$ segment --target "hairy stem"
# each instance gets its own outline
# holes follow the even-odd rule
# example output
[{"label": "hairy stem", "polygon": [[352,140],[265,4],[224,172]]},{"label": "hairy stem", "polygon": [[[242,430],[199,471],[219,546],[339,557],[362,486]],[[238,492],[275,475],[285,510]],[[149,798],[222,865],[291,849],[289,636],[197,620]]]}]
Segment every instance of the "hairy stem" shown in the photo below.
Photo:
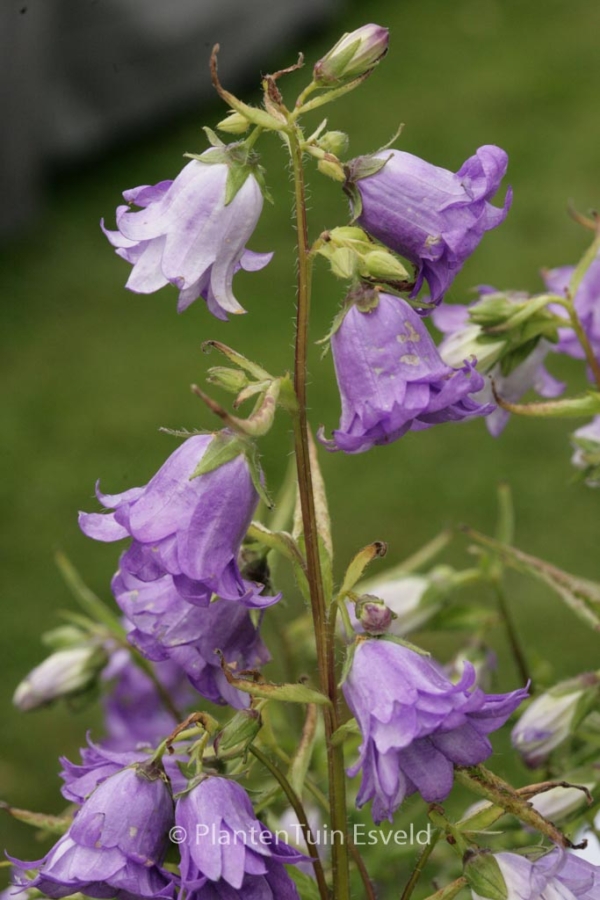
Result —
[{"label": "hairy stem", "polygon": [[600,391],[600,362],[596,356],[583,326],[575,308],[572,300],[567,306],[570,322],[572,327],[575,332],[584,352],[586,360],[593,374],[597,386]]},{"label": "hairy stem", "polygon": [[436,830],[432,835],[430,841],[423,849],[420,855],[408,881],[401,895],[400,900],[409,900],[428,860],[442,834],[441,830]]},{"label": "hairy stem", "polygon": [[533,690],[533,684],[527,661],[516,627],[503,587],[498,579],[494,579],[493,588],[497,599],[499,611],[503,619],[512,654],[521,678],[525,684],[530,684],[532,692]]},{"label": "hairy stem", "polygon": [[298,286],[294,378],[294,388],[297,400],[297,409],[293,415],[298,484],[306,551],[307,573],[315,634],[319,677],[321,690],[330,698],[332,705],[324,710],[328,765],[331,823],[335,838],[332,847],[332,863],[334,900],[349,900],[350,894],[347,836],[345,781],[343,748],[331,746],[331,737],[338,725],[337,703],[338,699],[333,637],[328,624],[328,612],[322,577],[309,447],[306,389],[309,314],[310,309],[311,265],[309,253],[303,162],[298,130],[293,128],[289,138],[295,193],[295,211],[298,246]]}]

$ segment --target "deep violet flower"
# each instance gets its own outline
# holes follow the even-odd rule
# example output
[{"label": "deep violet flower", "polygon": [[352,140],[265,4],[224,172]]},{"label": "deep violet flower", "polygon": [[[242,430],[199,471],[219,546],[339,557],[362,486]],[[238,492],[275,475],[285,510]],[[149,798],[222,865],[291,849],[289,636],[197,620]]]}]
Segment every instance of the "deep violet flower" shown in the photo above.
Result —
[{"label": "deep violet flower", "polygon": [[243,579],[237,564],[238,553],[258,502],[258,496],[245,455],[240,454],[214,470],[197,477],[192,476],[212,440],[212,434],[189,437],[167,460],[147,485],[129,490],[117,495],[106,495],[96,490],[102,506],[115,511],[108,513],[80,513],[80,526],[87,536],[107,543],[131,536],[134,542],[121,559],[121,567],[144,581],[153,581],[167,574],[173,575],[176,588],[191,602],[207,606],[212,592],[224,599],[241,601],[248,606],[268,606],[280,598],[259,596],[263,588]]},{"label": "deep violet flower", "polygon": [[253,174],[249,174],[242,186],[229,203],[225,202],[229,166],[225,163],[194,159],[187,164],[174,181],[164,181],[152,186],[143,186],[123,192],[126,202],[142,208],[133,212],[128,205],[119,206],[116,213],[117,231],[102,229],[118,254],[134,267],[125,286],[137,293],[151,293],[170,283],[179,289],[178,311],[183,311],[197,298],[204,297],[210,311],[219,318],[227,320],[227,314],[245,312],[232,293],[232,275],[241,268],[251,272],[261,269],[270,261],[272,254],[257,254],[245,249],[245,244],[253,232],[262,210],[263,198],[260,186]]},{"label": "deep violet flower", "polygon": [[[372,167],[364,168],[365,158],[359,158],[349,164],[347,185],[359,223],[372,236],[413,263],[417,268],[417,279],[411,298],[417,295],[425,279],[428,283],[432,302],[438,305],[467,258],[474,252],[485,232],[501,224],[507,215],[512,197],[510,188],[507,192],[503,208],[497,208],[489,202],[498,189],[506,171],[508,159],[504,150],[492,145],[484,145],[466,161],[456,174],[433,165],[409,153],[395,150],[384,150],[375,155],[374,160],[388,160],[375,174],[368,174]],[[361,169],[368,173],[361,177]],[[356,192],[361,196],[357,203]]]},{"label": "deep violet flower", "polygon": [[438,665],[425,656],[393,641],[363,638],[357,644],[349,674],[343,686],[344,696],[360,727],[362,739],[358,761],[347,771],[353,777],[362,768],[362,782],[357,798],[358,807],[372,799],[372,815],[375,822],[390,819],[405,797],[418,791],[427,802],[443,801],[452,788],[454,765],[475,765],[486,759],[493,751],[487,735],[501,726],[527,695],[527,689],[520,689],[507,694],[489,695],[474,686],[476,675],[472,665],[466,662],[460,683],[453,684]]},{"label": "deep violet flower", "polygon": [[454,369],[443,362],[422,320],[405,300],[380,292],[371,308],[363,310],[358,302],[350,306],[337,330],[330,339],[342,405],[341,421],[330,442],[320,438],[328,449],[356,453],[367,450],[375,445],[390,443],[411,430],[421,430],[436,424],[490,414],[495,404],[480,405],[470,396],[484,388],[484,379],[469,361],[462,368]]},{"label": "deep violet flower", "polygon": [[224,778],[208,776],[177,801],[175,819],[186,838],[180,845],[181,858],[180,871],[182,888],[200,900],[253,897],[278,900],[297,900],[298,896],[295,886],[286,872],[283,863],[296,864],[307,860],[306,856],[276,837],[256,818],[247,794],[241,786]]},{"label": "deep violet flower", "polygon": [[[552,898],[563,900],[595,900],[600,894],[600,868],[573,854],[557,848],[534,861],[515,853],[501,852],[494,855],[505,883],[509,900],[544,900]],[[474,900],[479,900],[492,895],[476,893],[473,889],[472,894]]]},{"label": "deep violet flower", "polygon": [[269,653],[260,638],[258,626],[254,624],[248,610],[240,604],[232,604],[219,599],[204,607],[194,605],[182,598],[174,586],[172,577],[168,574],[152,582],[143,582],[123,569],[116,574],[112,583],[113,594],[122,611],[134,627],[128,634],[128,640],[152,661],[169,660],[185,673],[194,687],[205,697],[213,702],[240,708],[248,705],[249,697],[228,684],[215,651],[220,650],[226,662],[240,670],[259,667],[269,660]]},{"label": "deep violet flower", "polygon": [[[600,253],[591,264],[582,279],[574,297],[574,306],[596,357],[600,360]],[[569,288],[569,284],[575,270],[575,266],[563,266],[541,272],[547,289],[560,296],[564,296]],[[585,359],[585,354],[577,336],[571,327],[559,328],[559,342],[554,348],[556,352],[561,352],[579,359]],[[551,307],[557,314],[565,317],[565,310],[557,304],[556,307]]]},{"label": "deep violet flower", "polygon": [[152,764],[125,768],[99,784],[79,810],[67,832],[42,860],[34,862],[13,861],[20,870],[39,869],[38,875],[29,882],[24,874],[17,879],[25,887],[34,887],[49,898],[60,898],[79,892],[103,900],[115,897],[121,900],[132,900],[137,897],[150,898],[173,897],[172,882],[160,868],[167,844],[168,831],[173,819],[173,801],[170,789],[162,771]]}]

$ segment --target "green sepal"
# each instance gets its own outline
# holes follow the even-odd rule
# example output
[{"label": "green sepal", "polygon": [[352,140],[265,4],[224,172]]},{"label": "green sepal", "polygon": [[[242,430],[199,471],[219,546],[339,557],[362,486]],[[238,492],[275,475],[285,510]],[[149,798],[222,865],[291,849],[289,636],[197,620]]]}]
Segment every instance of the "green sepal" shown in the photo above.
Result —
[{"label": "green sepal", "polygon": [[264,484],[261,475],[261,470],[259,460],[259,454],[257,446],[252,441],[246,441],[244,450],[250,473],[253,485],[260,498],[268,509],[274,509],[274,502]]},{"label": "green sepal", "polygon": [[406,640],[392,634],[387,633],[378,636],[372,639],[392,642],[397,644],[416,653],[421,656],[428,658],[432,656],[430,653],[422,648]]},{"label": "green sepal", "polygon": [[229,462],[245,451],[245,446],[241,439],[236,435],[225,431],[220,431],[215,434],[212,440],[209,444],[200,461],[194,470],[189,480],[209,473]]},{"label": "green sepal", "polygon": [[239,751],[240,756],[246,756],[248,748],[262,727],[260,711],[250,708],[236,712],[214,739],[214,749],[217,756],[227,755],[229,757],[234,753]]},{"label": "green sepal", "polygon": [[229,167],[226,185],[225,206],[229,205],[239,191],[243,186],[249,176],[253,174],[253,167],[248,165],[230,165]]},{"label": "green sepal", "polygon": [[226,664],[220,652],[222,669],[228,682],[237,689],[253,697],[268,700],[306,704],[313,703],[321,706],[326,705],[331,705],[329,698],[321,692],[308,687],[301,683],[290,683],[280,684],[267,681],[255,681],[244,676],[236,677]]},{"label": "green sepal", "polygon": [[353,718],[337,728],[330,739],[331,746],[338,746],[342,744],[347,740],[361,735],[360,729],[356,719]]}]

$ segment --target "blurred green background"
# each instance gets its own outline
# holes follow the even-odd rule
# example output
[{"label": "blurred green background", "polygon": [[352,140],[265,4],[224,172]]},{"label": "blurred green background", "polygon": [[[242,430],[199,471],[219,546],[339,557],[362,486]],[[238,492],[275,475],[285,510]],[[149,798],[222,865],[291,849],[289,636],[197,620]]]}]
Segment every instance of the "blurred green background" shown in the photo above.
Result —
[{"label": "blurred green background", "polygon": [[[96,591],[106,597],[119,550],[86,540],[77,529],[76,511],[97,509],[92,490],[97,478],[110,493],[145,482],[177,444],[175,439],[158,433],[158,427],[214,427],[214,423],[188,389],[217,359],[204,357],[199,347],[205,338],[221,339],[275,372],[291,367],[295,302],[291,182],[279,140],[267,136],[260,148],[275,206],[266,205],[250,249],[276,251],[272,264],[260,274],[236,276],[236,294],[249,313],[223,325],[210,317],[201,301],[178,318],[175,289],[140,297],[123,290],[129,267],[114,255],[97,225],[103,215],[110,226],[123,189],[176,176],[183,151],[201,151],[206,144],[200,125],[214,125],[225,113],[217,104],[54,181],[46,212],[29,233],[0,247],[2,302],[2,496],[6,528],[1,545],[4,613],[0,641],[3,754],[0,764],[0,796],[14,805],[59,812],[57,755],[74,757],[87,728],[98,722],[94,710],[72,715],[59,707],[24,716],[13,709],[10,698],[17,683],[45,655],[38,636],[57,623],[56,611],[73,606],[53,563],[54,549],[63,548]],[[397,146],[454,171],[482,144],[495,143],[508,150],[514,203],[505,225],[486,236],[455,282],[448,301],[464,302],[471,287],[484,282],[502,288],[540,290],[539,268],[576,262],[589,238],[565,213],[569,198],[583,211],[600,204],[598,173],[600,56],[597,51],[600,6],[593,0],[519,2],[515,0],[372,0],[366,14],[363,3],[352,2],[338,23],[303,47],[266,49],[264,70],[290,64],[302,48],[310,66],[341,34],[371,19],[391,28],[390,54],[364,87],[327,109],[330,127],[349,132],[353,156],[380,148],[402,122],[406,125]],[[463,521],[490,533],[494,524],[496,482],[505,479],[514,489],[520,547],[586,577],[600,579],[597,524],[599,494],[571,481],[569,438],[572,422],[513,419],[499,441],[490,438],[482,422],[439,427],[356,457],[320,454],[330,496],[339,574],[355,549],[376,538],[389,541],[391,564],[412,552],[447,525]],[[510,602],[529,653],[549,659],[557,677],[597,666],[597,640],[540,585],[510,577]],[[313,424],[337,425],[339,404],[331,361],[314,348],[310,362],[310,413]],[[347,218],[347,203],[338,188],[315,172],[310,174],[311,237]],[[342,297],[342,288],[322,269],[317,273],[311,330],[315,340],[324,335]],[[290,449],[289,427],[282,419],[261,446],[268,480],[274,491],[283,478]],[[29,830],[2,817],[0,846],[26,858],[38,856]],[[584,385],[580,369],[566,360],[550,359],[550,369],[579,389]],[[281,82],[290,102],[309,76],[308,69]],[[517,673],[509,660],[498,681],[502,690],[517,687]],[[465,545],[458,540],[445,559],[466,564]],[[502,633],[495,648],[508,660]]]}]

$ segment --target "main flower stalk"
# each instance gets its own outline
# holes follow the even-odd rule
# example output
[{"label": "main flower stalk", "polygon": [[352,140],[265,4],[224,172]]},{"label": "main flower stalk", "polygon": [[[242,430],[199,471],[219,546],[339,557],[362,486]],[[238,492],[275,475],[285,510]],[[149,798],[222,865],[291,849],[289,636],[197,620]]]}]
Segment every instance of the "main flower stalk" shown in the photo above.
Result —
[{"label": "main flower stalk", "polygon": [[330,811],[332,829],[342,834],[344,839],[335,839],[332,848],[333,892],[334,900],[347,900],[350,895],[347,837],[346,797],[343,747],[332,747],[331,738],[338,725],[338,697],[334,650],[334,634],[329,622],[329,613],[323,585],[309,448],[306,394],[308,334],[310,306],[311,272],[312,267],[308,237],[303,161],[300,138],[297,129],[293,128],[289,136],[290,149],[295,191],[295,212],[298,246],[298,282],[294,382],[297,406],[294,416],[294,432],[299,494],[302,514],[306,553],[307,572],[315,634],[320,686],[332,703],[324,712],[327,749]]}]

